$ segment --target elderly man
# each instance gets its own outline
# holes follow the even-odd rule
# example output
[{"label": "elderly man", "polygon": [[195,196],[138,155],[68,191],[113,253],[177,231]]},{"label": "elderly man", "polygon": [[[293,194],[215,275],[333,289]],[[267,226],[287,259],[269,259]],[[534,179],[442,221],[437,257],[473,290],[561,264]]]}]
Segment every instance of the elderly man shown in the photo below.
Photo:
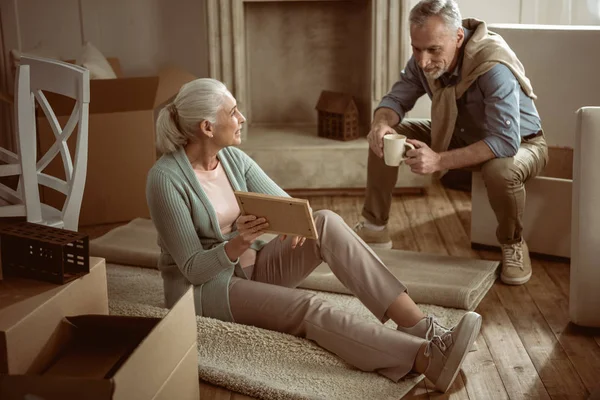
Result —
[{"label": "elderly man", "polygon": [[[474,19],[463,20],[455,0],[422,0],[412,9],[409,17],[411,41],[413,53],[398,81],[381,101],[375,113],[368,139],[370,145],[368,167],[367,193],[362,214],[365,219],[357,224],[355,230],[362,239],[373,247],[390,248],[392,243],[387,227],[393,189],[397,180],[398,168],[386,166],[383,159],[383,136],[395,132],[405,135],[416,148],[408,151],[406,163],[413,173],[443,175],[446,171],[468,168],[480,168],[487,188],[488,198],[498,220],[497,238],[502,248],[502,282],[517,285],[526,283],[531,278],[531,265],[527,246],[522,237],[522,220],[525,201],[524,182],[540,173],[548,161],[548,154],[539,116],[533,101],[536,97],[522,65],[514,53],[500,36],[488,31],[485,23]],[[416,120],[404,119],[405,113],[412,109],[417,99],[426,93],[432,99],[431,120]]]}]

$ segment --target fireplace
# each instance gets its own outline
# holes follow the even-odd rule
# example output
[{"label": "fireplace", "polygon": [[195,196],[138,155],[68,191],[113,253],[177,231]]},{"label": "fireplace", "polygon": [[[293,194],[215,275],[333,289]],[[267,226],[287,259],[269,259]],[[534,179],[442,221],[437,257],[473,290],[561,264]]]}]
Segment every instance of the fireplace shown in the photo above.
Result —
[{"label": "fireplace", "polygon": [[[240,109],[246,116],[242,147],[278,184],[287,189],[364,188],[366,180],[367,134],[372,114],[379,101],[399,77],[403,60],[401,36],[401,16],[406,11],[401,0],[208,0],[210,76],[224,82],[236,98]],[[322,89],[353,95],[359,111],[361,138],[346,143],[317,136],[317,112],[315,108]],[[403,185],[423,186],[412,178],[403,180]],[[336,176],[328,176],[327,171],[335,172]]]},{"label": "fireplace", "polygon": [[271,125],[317,125],[315,106],[322,89],[348,93],[355,97],[364,126],[369,123],[368,118],[370,111],[369,97],[370,71],[370,1],[321,2],[311,1],[294,2],[244,2],[245,26],[245,45],[247,79],[245,83],[247,89],[246,106],[250,126]]}]

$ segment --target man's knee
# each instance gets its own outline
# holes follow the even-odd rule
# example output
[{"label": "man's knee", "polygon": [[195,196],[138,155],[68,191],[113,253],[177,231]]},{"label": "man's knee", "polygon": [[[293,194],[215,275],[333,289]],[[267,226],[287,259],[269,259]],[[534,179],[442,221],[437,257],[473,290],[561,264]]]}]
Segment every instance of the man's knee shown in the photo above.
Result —
[{"label": "man's knee", "polygon": [[482,177],[485,183],[486,187],[505,187],[509,188],[521,185],[523,182],[522,175],[521,177],[519,171],[514,164],[514,160],[511,156],[510,158],[495,158],[484,163],[481,168]]},{"label": "man's knee", "polygon": [[397,133],[405,136],[411,139],[416,139],[427,143],[430,141],[431,125],[431,121],[427,119],[406,119],[393,128]]}]

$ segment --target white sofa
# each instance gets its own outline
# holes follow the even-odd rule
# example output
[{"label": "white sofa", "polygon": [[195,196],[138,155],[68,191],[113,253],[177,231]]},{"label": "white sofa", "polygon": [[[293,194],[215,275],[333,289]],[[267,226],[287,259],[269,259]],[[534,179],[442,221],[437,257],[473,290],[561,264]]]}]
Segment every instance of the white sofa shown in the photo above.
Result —
[{"label": "white sofa", "polygon": [[[600,81],[597,77],[600,54],[598,48],[600,41],[600,26],[563,26],[498,24],[489,26],[490,30],[502,35],[523,63],[538,98],[535,103],[541,117],[546,139],[550,147],[550,162],[542,176],[532,179],[526,184],[527,200],[524,218],[524,237],[531,252],[563,257],[571,257],[571,234],[572,150],[575,143],[576,111],[583,106],[600,104]],[[498,246],[495,234],[497,223],[487,198],[487,194],[480,173],[473,173],[471,243],[476,245]]]},{"label": "white sofa", "polygon": [[572,231],[570,285],[570,317],[573,322],[579,325],[595,327],[600,327],[600,150],[600,107],[584,107],[577,112],[577,130],[574,150],[575,154],[573,166]]}]

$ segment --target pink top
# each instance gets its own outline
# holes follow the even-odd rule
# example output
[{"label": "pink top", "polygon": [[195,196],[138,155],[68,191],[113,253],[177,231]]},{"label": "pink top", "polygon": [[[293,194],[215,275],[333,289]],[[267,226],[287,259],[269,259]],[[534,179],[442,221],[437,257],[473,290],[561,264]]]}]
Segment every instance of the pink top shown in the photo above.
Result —
[{"label": "pink top", "polygon": [[[209,171],[194,171],[203,189],[210,201],[216,213],[221,231],[224,234],[230,233],[233,229],[233,225],[240,215],[240,209],[235,197],[233,189],[224,169],[219,161],[216,169]],[[256,257],[256,251],[253,249],[249,249],[240,256],[239,261],[242,268],[254,265]]]}]

